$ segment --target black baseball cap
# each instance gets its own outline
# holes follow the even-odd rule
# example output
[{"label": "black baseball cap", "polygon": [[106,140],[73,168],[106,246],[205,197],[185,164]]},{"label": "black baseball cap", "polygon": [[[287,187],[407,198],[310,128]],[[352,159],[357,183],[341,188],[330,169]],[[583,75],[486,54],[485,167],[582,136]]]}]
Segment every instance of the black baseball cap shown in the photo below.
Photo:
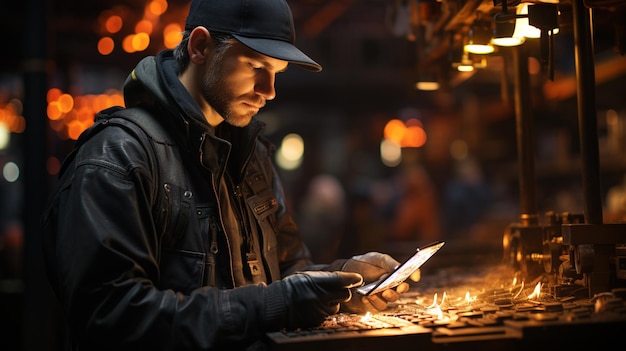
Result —
[{"label": "black baseball cap", "polygon": [[232,34],[236,39],[249,48],[267,56],[290,62],[312,71],[321,71],[322,67],[295,46],[295,32],[291,10],[285,0],[192,0],[186,22],[185,29],[190,30],[198,26],[203,26],[210,31],[214,31]]}]

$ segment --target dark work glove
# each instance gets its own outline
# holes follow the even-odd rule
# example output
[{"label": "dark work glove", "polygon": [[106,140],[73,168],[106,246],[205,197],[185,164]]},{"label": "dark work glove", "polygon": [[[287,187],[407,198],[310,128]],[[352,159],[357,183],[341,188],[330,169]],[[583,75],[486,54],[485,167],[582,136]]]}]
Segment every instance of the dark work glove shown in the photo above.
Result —
[{"label": "dark work glove", "polygon": [[[370,252],[365,254],[352,257],[346,261],[341,270],[362,274],[365,284],[373,282],[392,272],[400,263],[388,255],[376,252]],[[342,304],[342,309],[348,312],[359,313],[368,312],[377,312],[386,309],[389,303],[398,300],[401,293],[408,291],[409,287],[408,283],[403,282],[394,289],[389,289],[373,295],[367,296],[363,296],[354,291],[355,296],[350,300]]]},{"label": "dark work glove", "polygon": [[278,324],[289,329],[311,327],[320,325],[326,317],[339,311],[340,303],[348,301],[351,297],[351,288],[362,285],[363,279],[359,274],[347,272],[332,272],[311,271],[294,274],[267,286],[265,312],[266,322],[270,325]]}]

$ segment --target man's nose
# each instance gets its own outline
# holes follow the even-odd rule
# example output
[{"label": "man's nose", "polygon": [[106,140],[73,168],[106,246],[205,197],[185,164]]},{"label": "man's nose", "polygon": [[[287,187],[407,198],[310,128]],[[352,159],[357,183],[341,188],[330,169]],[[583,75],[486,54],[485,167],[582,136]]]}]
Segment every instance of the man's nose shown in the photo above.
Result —
[{"label": "man's nose", "polygon": [[272,100],[276,97],[275,82],[275,74],[268,72],[264,72],[263,74],[259,74],[257,81],[255,85],[255,92],[259,95],[265,98],[265,100]]}]

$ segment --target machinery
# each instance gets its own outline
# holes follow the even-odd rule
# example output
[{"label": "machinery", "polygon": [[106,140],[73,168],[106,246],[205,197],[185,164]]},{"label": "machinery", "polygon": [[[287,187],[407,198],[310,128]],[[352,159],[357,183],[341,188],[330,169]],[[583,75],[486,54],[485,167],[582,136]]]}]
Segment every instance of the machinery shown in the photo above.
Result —
[{"label": "machinery", "polygon": [[545,273],[551,280],[551,284],[558,293],[584,286],[589,298],[601,293],[626,285],[626,223],[603,224],[602,206],[600,189],[598,139],[595,99],[595,82],[593,44],[589,11],[585,7],[582,0],[572,1],[577,82],[578,118],[584,200],[584,214],[548,212],[541,218],[537,213],[535,205],[532,124],[528,107],[528,73],[527,58],[523,49],[514,51],[516,98],[517,139],[520,173],[520,191],[521,211],[520,222],[510,225],[505,232],[503,239],[504,259],[528,278],[533,278]]}]

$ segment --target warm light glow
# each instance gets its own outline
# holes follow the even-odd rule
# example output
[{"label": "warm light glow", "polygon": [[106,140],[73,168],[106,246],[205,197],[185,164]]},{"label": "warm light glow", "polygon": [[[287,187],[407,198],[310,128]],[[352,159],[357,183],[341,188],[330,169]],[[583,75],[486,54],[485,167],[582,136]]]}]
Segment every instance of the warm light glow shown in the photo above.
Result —
[{"label": "warm light glow", "polygon": [[111,54],[113,50],[115,45],[113,39],[109,37],[103,37],[98,41],[97,48],[98,52],[102,55],[107,55]]},{"label": "warm light glow", "polygon": [[427,138],[426,133],[422,127],[418,126],[409,126],[406,130],[405,134],[402,140],[401,145],[403,147],[422,147],[426,142]]},{"label": "warm light glow", "polygon": [[405,123],[398,119],[393,119],[388,121],[384,128],[383,133],[384,138],[402,147],[421,147],[427,142],[427,136],[421,121],[417,119],[410,119]]},{"label": "warm light glow", "polygon": [[[513,35],[515,37],[538,38],[540,37],[540,30],[535,27],[530,25],[528,17],[519,17],[516,21],[515,31]],[[517,14],[523,16],[527,16],[529,3],[521,3],[517,8]]]},{"label": "warm light glow", "polygon": [[[540,38],[541,34],[541,30],[538,28],[529,24],[528,13],[528,6],[533,6],[528,3],[521,3],[517,8],[517,14],[525,17],[521,17],[517,18],[516,23],[515,31],[513,35],[515,37],[536,38]],[[555,28],[551,31],[553,35],[559,33],[559,28]],[[551,1],[542,1],[548,3]],[[553,3],[557,3],[557,1]]]},{"label": "warm light glow", "polygon": [[133,46],[133,39],[134,35],[129,35],[125,36],[122,42],[122,47],[125,52],[130,53],[134,53],[135,51],[134,47]]},{"label": "warm light glow", "polygon": [[281,151],[287,160],[296,160],[302,157],[304,152],[304,143],[302,137],[297,134],[293,133],[285,136],[281,144]]},{"label": "warm light glow", "polygon": [[163,42],[166,48],[173,48],[181,41],[182,37],[182,30],[181,26],[177,23],[173,23],[166,26],[163,31]]},{"label": "warm light glow", "polygon": [[292,170],[298,168],[302,164],[304,151],[304,142],[301,136],[294,133],[292,133],[285,136],[283,139],[276,155],[276,161],[279,167],[288,170]]},{"label": "warm light glow", "polygon": [[380,154],[381,160],[383,164],[389,167],[396,167],[401,163],[402,159],[402,150],[399,144],[395,142],[388,139],[384,139],[380,145]]},{"label": "warm light glow", "polygon": [[59,109],[61,113],[66,113],[72,110],[74,106],[74,100],[72,96],[68,94],[62,94],[57,101],[59,105]]},{"label": "warm light glow", "polygon": [[537,299],[540,297],[541,291],[541,284],[539,281],[535,287],[533,291],[528,297],[528,299]]},{"label": "warm light glow", "polygon": [[148,47],[150,42],[150,38],[148,34],[143,32],[141,32],[133,36],[132,41],[132,45],[134,50],[137,51],[144,51]]},{"label": "warm light glow", "polygon": [[365,315],[360,318],[361,322],[366,322],[370,320],[371,318],[372,320],[372,316],[371,312],[367,311]]},{"label": "warm light glow", "polygon": [[75,97],[66,93],[62,93],[60,89],[53,88],[48,91],[47,96],[48,103],[47,112],[50,128],[57,132],[61,138],[68,138],[75,139],[87,128],[92,125],[96,113],[101,110],[115,105],[124,106],[123,96],[121,92],[114,90],[107,91],[107,94],[77,96]]},{"label": "warm light glow", "polygon": [[167,9],[168,5],[167,1],[163,0],[152,0],[148,5],[148,6],[147,10],[152,14],[156,16],[159,16],[163,14]]},{"label": "warm light glow", "polygon": [[430,81],[421,81],[416,83],[416,87],[418,90],[425,91],[434,91],[439,89],[439,84],[438,82]]},{"label": "warm light glow", "polygon": [[60,110],[59,108],[59,104],[57,101],[53,101],[48,104],[47,109],[47,115],[50,120],[58,120],[62,118],[63,114]]},{"label": "warm light glow", "polygon": [[112,34],[116,33],[120,31],[123,25],[123,21],[121,17],[117,15],[113,15],[109,17],[106,20],[104,25],[107,32]]},{"label": "warm light glow", "polygon": [[0,122],[0,150],[2,150],[6,149],[9,143],[10,137],[10,132],[7,126]]},{"label": "warm light glow", "polygon": [[470,64],[461,64],[457,66],[457,70],[461,72],[470,72],[474,71],[474,66]]},{"label": "warm light glow", "polygon": [[22,103],[19,99],[13,99],[5,105],[0,104],[0,127],[2,127],[3,131],[2,133],[6,132],[11,133],[20,133],[24,132],[26,125],[25,119],[22,115],[23,108]]},{"label": "warm light glow", "polygon": [[518,298],[522,291],[523,291],[524,287],[524,281],[522,281],[521,286],[519,290],[513,297],[514,298]]},{"label": "warm light glow", "polygon": [[464,49],[468,52],[474,54],[489,54],[494,52],[495,50],[493,46],[491,45],[472,44],[464,45]]},{"label": "warm light glow", "polygon": [[465,295],[465,299],[464,299],[466,304],[469,305],[473,302],[473,300],[468,290]]},{"label": "warm light glow", "polygon": [[151,21],[145,19],[140,21],[135,25],[135,33],[144,33],[151,34],[153,30],[153,25]]},{"label": "warm light glow", "polygon": [[56,88],[52,88],[50,89],[49,89],[46,95],[46,99],[48,103],[58,100],[58,98],[62,95],[62,91],[60,89]]},{"label": "warm light glow", "polygon": [[404,122],[398,119],[393,119],[388,121],[385,126],[383,131],[383,135],[385,139],[395,142],[399,145],[403,139],[406,129]]},{"label": "warm light glow", "polygon": [[499,46],[503,46],[508,47],[521,45],[524,41],[523,37],[502,37],[498,38],[493,38],[492,40],[492,44]]}]

